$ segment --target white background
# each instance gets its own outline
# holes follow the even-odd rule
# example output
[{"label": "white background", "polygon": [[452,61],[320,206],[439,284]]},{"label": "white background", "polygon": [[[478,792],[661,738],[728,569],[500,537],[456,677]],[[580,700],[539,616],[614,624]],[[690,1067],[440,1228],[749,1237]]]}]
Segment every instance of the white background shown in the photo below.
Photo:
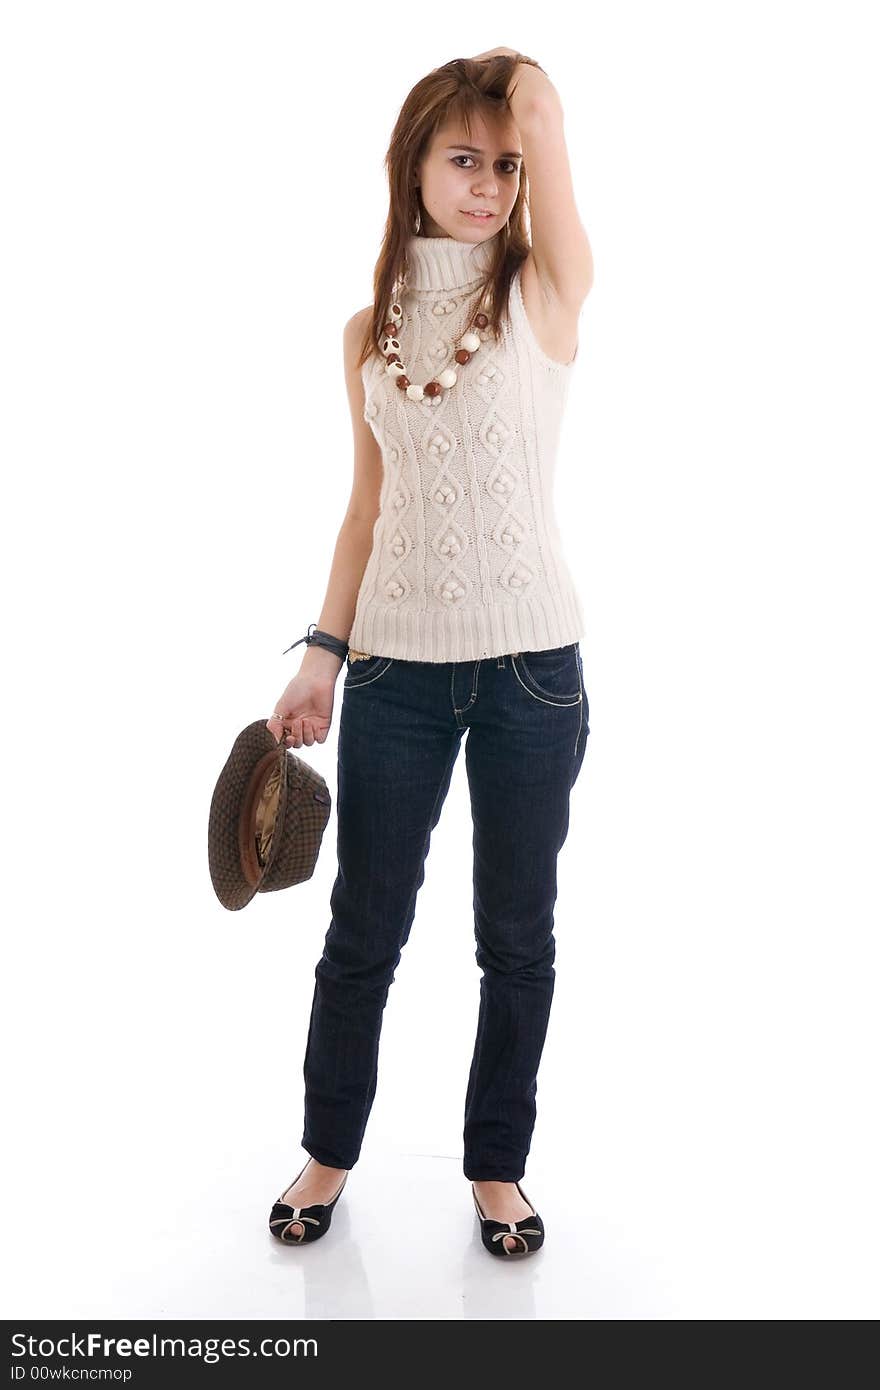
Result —
[{"label": "white background", "polygon": [[[877,1318],[877,1278],[877,483],[878,273],[876,54],[869,43],[869,4],[619,4],[383,9],[153,1],[5,6],[0,33],[4,669],[5,1315],[10,1317]],[[556,997],[538,1085],[538,1123],[523,1185],[548,1226],[542,1253],[502,1269],[482,1251],[462,1162],[461,1125],[479,999],[471,900],[471,831],[463,755],[430,851],[416,918],[385,1012],[378,1092],[362,1153],[325,1241],[293,1251],[270,1240],[267,1209],[302,1166],[302,1053],[335,870],[335,818],[312,881],[229,914],[215,899],[206,863],[212,788],[239,729],[270,712],[304,650],[280,654],[317,619],[351,480],[351,429],[342,368],[342,325],[369,297],[387,206],[384,151],[405,92],[431,67],[502,44],[536,57],[560,92],[578,205],[596,260],[558,461],[557,515],[587,618],[582,649],[592,728],[558,875]],[[326,743],[302,751],[335,787],[336,720]]]}]

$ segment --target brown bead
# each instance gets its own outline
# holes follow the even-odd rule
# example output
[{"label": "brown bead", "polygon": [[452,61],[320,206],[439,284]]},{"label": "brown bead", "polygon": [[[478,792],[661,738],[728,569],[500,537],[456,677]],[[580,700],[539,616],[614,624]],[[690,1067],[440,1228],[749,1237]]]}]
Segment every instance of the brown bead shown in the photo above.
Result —
[{"label": "brown bead", "polygon": [[481,329],[485,329],[489,322],[487,314],[481,312],[477,314],[474,321],[476,326]]},{"label": "brown bead", "polygon": [[400,374],[396,376],[396,384],[399,389],[404,390],[411,384],[405,374]]},{"label": "brown bead", "polygon": [[386,363],[400,362],[401,360],[398,354],[392,353],[387,355],[386,359]]},{"label": "brown bead", "polygon": [[394,337],[396,334],[397,325],[394,323],[389,321],[384,326],[382,331],[385,336]]},{"label": "brown bead", "polygon": [[426,396],[433,397],[439,395],[443,389],[439,382],[432,380],[425,385],[423,389]]},{"label": "brown bead", "polygon": [[464,349],[458,349],[454,356],[454,360],[460,364],[466,364],[470,359],[471,353]]}]

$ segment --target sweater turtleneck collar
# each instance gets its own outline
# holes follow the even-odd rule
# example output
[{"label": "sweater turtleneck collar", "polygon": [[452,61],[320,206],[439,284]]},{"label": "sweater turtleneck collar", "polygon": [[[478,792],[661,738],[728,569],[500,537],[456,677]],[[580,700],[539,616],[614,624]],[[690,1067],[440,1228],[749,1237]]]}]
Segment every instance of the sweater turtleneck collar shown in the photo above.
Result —
[{"label": "sweater turtleneck collar", "polygon": [[407,259],[406,288],[416,290],[451,290],[471,285],[484,278],[494,256],[497,243],[502,233],[498,232],[481,243],[470,243],[447,236],[428,237],[415,234],[410,235],[406,251]]}]

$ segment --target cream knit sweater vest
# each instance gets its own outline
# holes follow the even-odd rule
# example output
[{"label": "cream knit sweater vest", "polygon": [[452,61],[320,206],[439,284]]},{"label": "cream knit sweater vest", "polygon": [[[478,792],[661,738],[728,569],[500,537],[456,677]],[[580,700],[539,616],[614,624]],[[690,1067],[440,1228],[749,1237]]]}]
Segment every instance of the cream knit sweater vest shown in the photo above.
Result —
[{"label": "cream knit sweater vest", "polygon": [[426,662],[458,662],[565,645],[583,636],[582,608],[563,553],[554,513],[552,495],[556,450],[573,365],[555,362],[540,347],[525,313],[518,271],[510,287],[510,314],[497,347],[489,330],[478,330],[482,345],[463,367],[452,356],[473,312],[496,237],[477,245],[451,238],[410,236],[406,284],[398,296],[405,316],[398,332],[410,380],[424,384],[451,363],[459,379],[438,397],[412,401],[374,356],[364,364],[365,416],[381,448],[384,472],[371,552],[361,581],[348,645],[358,652]]}]

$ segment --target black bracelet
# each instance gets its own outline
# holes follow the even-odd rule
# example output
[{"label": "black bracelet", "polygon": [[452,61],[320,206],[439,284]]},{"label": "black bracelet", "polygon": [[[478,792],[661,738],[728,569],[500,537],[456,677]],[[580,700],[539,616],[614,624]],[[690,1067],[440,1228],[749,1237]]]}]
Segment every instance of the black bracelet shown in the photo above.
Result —
[{"label": "black bracelet", "polygon": [[310,629],[305,635],[290,645],[282,654],[286,653],[302,642],[308,645],[316,645],[324,647],[333,652],[344,662],[347,658],[349,647],[347,642],[317,628],[314,623],[309,625]]}]

